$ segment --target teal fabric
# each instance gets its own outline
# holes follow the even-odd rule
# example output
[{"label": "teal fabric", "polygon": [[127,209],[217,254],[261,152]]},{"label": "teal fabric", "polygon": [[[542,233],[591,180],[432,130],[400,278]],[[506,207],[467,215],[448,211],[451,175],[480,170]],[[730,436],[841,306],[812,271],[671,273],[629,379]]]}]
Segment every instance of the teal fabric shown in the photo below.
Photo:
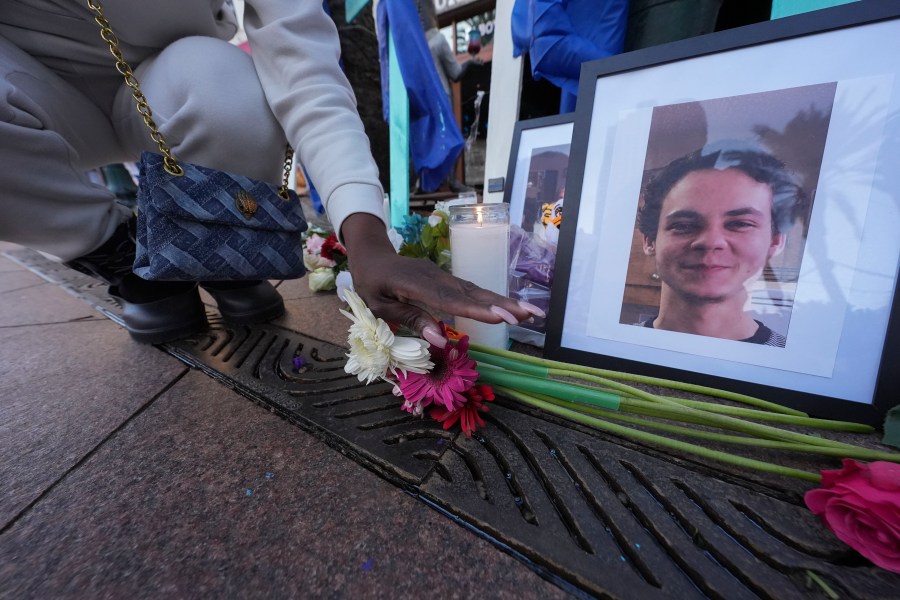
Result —
[{"label": "teal fabric", "polygon": [[390,142],[390,218],[392,227],[397,228],[402,226],[404,217],[409,213],[409,100],[397,59],[396,48],[392,32],[389,36],[389,91],[390,105],[389,120]]},{"label": "teal fabric", "polygon": [[836,6],[853,2],[858,0],[773,0],[771,15],[772,19],[795,15],[814,10]]},{"label": "teal fabric", "polygon": [[345,19],[347,23],[350,23],[357,15],[369,2],[369,0],[345,0]]},{"label": "teal fabric", "polygon": [[[419,176],[421,188],[426,191],[435,191],[451,172],[464,146],[464,140],[455,119],[449,97],[445,94],[434,64],[416,8],[411,0],[380,0],[376,13],[379,35],[379,56],[381,64],[383,107],[386,112],[391,105],[389,79],[396,79],[388,73],[390,66],[388,36],[396,45],[396,60],[409,100],[409,141],[414,165]],[[399,192],[392,187],[391,196],[396,197]],[[384,118],[390,122],[392,117],[387,113]]]}]

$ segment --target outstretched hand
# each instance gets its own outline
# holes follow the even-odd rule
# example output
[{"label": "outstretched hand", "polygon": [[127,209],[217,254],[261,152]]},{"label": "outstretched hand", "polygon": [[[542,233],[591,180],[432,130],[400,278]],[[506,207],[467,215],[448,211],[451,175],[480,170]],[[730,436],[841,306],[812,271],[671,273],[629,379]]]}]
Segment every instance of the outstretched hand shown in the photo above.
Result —
[{"label": "outstretched hand", "polygon": [[370,214],[358,213],[349,216],[343,223],[342,236],[347,247],[354,288],[374,314],[388,322],[401,324],[417,332],[425,339],[439,346],[445,341],[435,320],[421,305],[427,306],[442,312],[490,323],[506,322],[513,324],[544,314],[539,308],[524,302],[519,302],[483,289],[469,282],[453,277],[428,260],[398,256],[387,237],[383,222]]}]

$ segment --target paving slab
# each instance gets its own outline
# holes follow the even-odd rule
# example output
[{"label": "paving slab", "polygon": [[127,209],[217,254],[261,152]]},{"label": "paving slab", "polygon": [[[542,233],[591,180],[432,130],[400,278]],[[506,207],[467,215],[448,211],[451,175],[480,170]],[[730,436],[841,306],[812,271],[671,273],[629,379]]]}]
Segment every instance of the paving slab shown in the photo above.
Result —
[{"label": "paving slab", "polygon": [[[12,270],[0,271],[0,302],[3,306],[0,316],[0,327],[4,328],[51,323],[65,322],[79,319],[102,318],[100,314],[88,305],[72,296],[57,286],[50,283],[33,273],[19,267]],[[15,264],[0,256],[0,265]]]},{"label": "paving slab", "polygon": [[[28,271],[24,267],[0,255],[0,273],[4,273],[14,271]],[[0,253],[13,250],[17,250],[19,248],[7,243],[0,242]]]},{"label": "paving slab", "polygon": [[290,301],[299,299],[316,298],[337,297],[333,291],[316,292],[310,289],[309,284],[308,277],[305,276],[299,279],[286,280],[275,282],[278,290],[286,301]]},{"label": "paving slab", "polygon": [[199,373],[192,371],[119,431],[0,537],[0,598],[156,598],[163,597],[220,598],[409,598],[420,597],[561,598],[567,595],[518,562],[314,438]]},{"label": "paving slab", "polygon": [[152,347],[134,344],[122,328],[91,310],[83,312],[86,305],[55,286],[48,284],[13,293],[0,294],[4,308],[0,316],[0,324],[14,320],[19,307],[11,307],[8,299],[13,294],[22,301],[23,316],[71,321],[51,324],[0,325],[0,434],[0,519],[0,530],[130,416],[186,369],[182,363]]},{"label": "paving slab", "polygon": [[0,272],[0,293],[7,294],[11,294],[40,285],[47,284],[47,281],[31,272],[20,269],[13,269]]}]

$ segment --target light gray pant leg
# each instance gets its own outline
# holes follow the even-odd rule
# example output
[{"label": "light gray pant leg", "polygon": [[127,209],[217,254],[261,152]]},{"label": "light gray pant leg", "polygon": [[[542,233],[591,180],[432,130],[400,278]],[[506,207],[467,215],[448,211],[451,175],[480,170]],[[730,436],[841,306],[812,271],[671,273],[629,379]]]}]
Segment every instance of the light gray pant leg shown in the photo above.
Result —
[{"label": "light gray pant leg", "polygon": [[[134,70],[153,113],[153,118],[177,158],[193,163],[278,184],[281,180],[286,140],[283,131],[269,108],[250,56],[235,46],[215,38],[189,37],[176,41],[158,54],[143,62]],[[142,150],[158,151],[135,107],[130,88],[123,85],[116,98],[113,113],[113,122],[121,141],[126,148],[136,153]]]},{"label": "light gray pant leg", "polygon": [[104,187],[90,182],[84,173],[98,166],[123,160],[122,151],[109,121],[103,113],[79,92],[5,39],[0,36],[0,239],[23,245],[68,260],[85,254],[102,244],[129,215],[129,210],[115,202],[115,196]]}]

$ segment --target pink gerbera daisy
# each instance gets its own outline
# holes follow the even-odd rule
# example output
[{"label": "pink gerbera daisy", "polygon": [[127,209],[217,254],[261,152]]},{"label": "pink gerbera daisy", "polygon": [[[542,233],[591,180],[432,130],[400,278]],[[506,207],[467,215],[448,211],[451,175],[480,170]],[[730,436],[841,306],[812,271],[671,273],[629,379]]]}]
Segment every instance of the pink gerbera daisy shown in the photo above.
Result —
[{"label": "pink gerbera daisy", "polygon": [[429,348],[431,359],[435,366],[430,372],[422,374],[409,371],[397,373],[397,385],[405,400],[402,409],[415,414],[421,414],[424,407],[433,404],[441,406],[452,412],[465,404],[467,400],[465,393],[474,385],[477,378],[476,362],[468,356],[468,336],[463,336],[456,345],[450,342],[442,349],[433,345]]},{"label": "pink gerbera daisy", "polygon": [[462,431],[469,438],[477,427],[484,427],[485,423],[478,412],[490,412],[486,402],[493,401],[495,397],[492,388],[487,385],[482,384],[474,386],[466,391],[467,402],[456,411],[448,411],[444,407],[435,405],[429,411],[429,415],[436,420],[443,423],[443,429],[448,430],[459,420]]}]

